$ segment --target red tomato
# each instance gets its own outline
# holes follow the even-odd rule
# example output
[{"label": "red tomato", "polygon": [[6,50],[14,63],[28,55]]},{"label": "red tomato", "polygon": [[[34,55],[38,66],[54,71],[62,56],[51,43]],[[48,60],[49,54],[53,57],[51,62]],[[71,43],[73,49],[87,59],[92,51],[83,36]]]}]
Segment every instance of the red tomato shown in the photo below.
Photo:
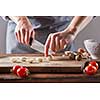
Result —
[{"label": "red tomato", "polygon": [[96,67],[91,65],[87,66],[85,68],[85,73],[88,75],[92,75],[96,73],[97,71]]},{"label": "red tomato", "polygon": [[17,74],[17,70],[20,68],[22,68],[22,66],[16,65],[14,67],[13,65],[12,72],[15,74]]},{"label": "red tomato", "polygon": [[17,70],[17,74],[18,76],[23,78],[28,76],[29,74],[29,70],[27,68],[23,67],[24,68],[20,68]]},{"label": "red tomato", "polygon": [[89,63],[90,67],[91,65],[96,67],[98,70],[99,66],[98,63],[95,61],[90,61]]}]

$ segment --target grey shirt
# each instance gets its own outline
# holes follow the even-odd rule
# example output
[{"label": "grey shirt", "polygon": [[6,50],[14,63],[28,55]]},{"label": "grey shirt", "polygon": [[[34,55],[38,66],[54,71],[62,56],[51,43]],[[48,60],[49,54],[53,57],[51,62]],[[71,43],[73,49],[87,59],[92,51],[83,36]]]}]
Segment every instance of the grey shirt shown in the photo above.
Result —
[{"label": "grey shirt", "polygon": [[[47,38],[50,33],[53,33],[64,30],[69,24],[73,17],[71,16],[27,16],[36,32],[35,38],[42,43],[45,44],[45,42]],[[9,53],[34,53],[34,50],[30,48],[31,47],[25,45],[18,42],[16,38],[15,31],[16,24],[7,16],[3,16],[3,20],[4,18],[7,22],[8,21],[7,33],[6,42],[6,52]],[[68,49],[70,49],[69,47]]]},{"label": "grey shirt", "polygon": [[[69,23],[71,22],[69,21],[71,21],[73,17],[71,16],[26,16],[31,20],[32,18],[32,21],[31,22],[35,30],[36,29],[42,29],[47,28],[51,29],[55,28],[57,30],[55,31],[59,31],[62,30],[61,26],[66,25]],[[2,16],[3,18],[4,19],[8,21],[12,21],[11,20],[8,16]],[[60,26],[61,29],[59,29]]]}]

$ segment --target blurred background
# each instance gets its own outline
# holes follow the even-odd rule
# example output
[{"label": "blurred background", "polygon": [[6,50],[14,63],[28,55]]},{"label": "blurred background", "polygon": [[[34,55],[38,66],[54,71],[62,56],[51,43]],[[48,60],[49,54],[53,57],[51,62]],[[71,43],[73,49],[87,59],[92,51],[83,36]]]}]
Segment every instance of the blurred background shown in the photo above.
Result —
[{"label": "blurred background", "polygon": [[[95,17],[88,25],[88,26],[83,29],[80,33],[75,40],[75,43],[76,49],[80,47],[84,48],[82,47],[84,47],[83,42],[84,40],[92,38],[92,39],[96,39],[96,40],[100,41],[100,17],[98,16],[99,17]],[[0,53],[5,53],[6,51],[6,36],[7,22],[5,21],[0,17]]]},{"label": "blurred background", "polygon": [[7,22],[5,21],[0,17],[0,53],[5,53],[6,51],[6,32],[7,26]]}]

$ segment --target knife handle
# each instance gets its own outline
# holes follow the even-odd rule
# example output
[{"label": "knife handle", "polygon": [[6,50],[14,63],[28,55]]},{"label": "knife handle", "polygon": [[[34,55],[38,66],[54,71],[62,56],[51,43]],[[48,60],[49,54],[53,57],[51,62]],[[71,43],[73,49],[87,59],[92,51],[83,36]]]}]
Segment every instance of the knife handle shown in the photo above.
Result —
[{"label": "knife handle", "polygon": [[33,41],[33,39],[34,38],[30,37],[29,45],[31,46]]}]

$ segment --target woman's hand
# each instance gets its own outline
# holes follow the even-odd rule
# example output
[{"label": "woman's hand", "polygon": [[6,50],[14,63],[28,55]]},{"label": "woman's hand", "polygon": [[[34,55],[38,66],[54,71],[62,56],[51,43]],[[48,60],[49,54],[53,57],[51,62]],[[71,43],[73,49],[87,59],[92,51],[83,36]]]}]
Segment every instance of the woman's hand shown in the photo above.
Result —
[{"label": "woman's hand", "polygon": [[16,24],[17,24],[16,28],[15,29],[17,39],[20,43],[28,45],[30,40],[30,38],[31,36],[34,40],[35,33],[31,23],[30,22],[27,17],[23,17],[19,19]]},{"label": "woman's hand", "polygon": [[44,52],[45,56],[48,56],[48,51],[50,50],[54,52],[56,52],[65,48],[63,47],[69,43],[69,42],[73,41],[74,32],[76,32],[76,28],[72,27],[71,27],[69,28],[68,28],[65,30],[61,32],[54,33],[49,35],[45,44],[45,47]]}]

